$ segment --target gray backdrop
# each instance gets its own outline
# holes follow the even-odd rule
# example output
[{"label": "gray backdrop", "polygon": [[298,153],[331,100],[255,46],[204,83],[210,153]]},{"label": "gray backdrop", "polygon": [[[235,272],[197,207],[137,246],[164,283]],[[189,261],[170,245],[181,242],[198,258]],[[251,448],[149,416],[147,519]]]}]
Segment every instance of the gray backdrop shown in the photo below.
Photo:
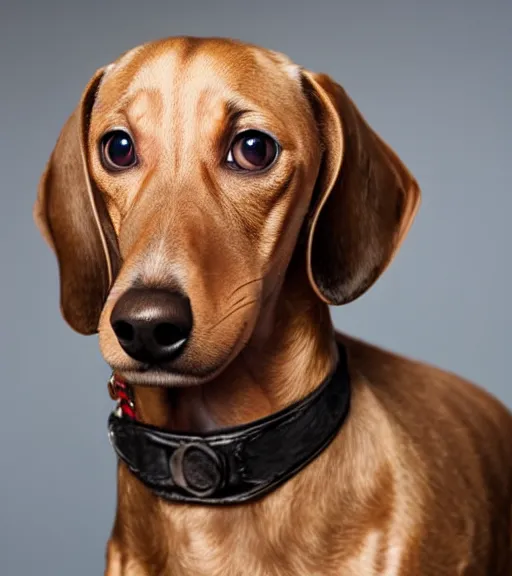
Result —
[{"label": "gray backdrop", "polygon": [[398,152],[418,179],[423,191],[423,203],[417,219],[397,259],[371,291],[354,304],[333,311],[336,325],[349,333],[410,356],[428,361],[477,381],[511,406],[510,354],[512,314],[509,301],[511,276],[510,190],[512,1],[507,0],[369,1],[266,1],[78,0],[0,1],[0,244],[1,262],[0,533],[0,573],[4,576],[88,576],[102,574],[104,549],[114,515],[115,461],[106,436],[106,421],[111,405],[105,385],[109,372],[99,353],[96,338],[76,336],[59,317],[57,263],[32,224],[31,213],[37,181],[62,126],[93,72],[126,50],[147,40],[170,35],[233,36],[282,51],[304,66],[333,75],[347,89],[370,122]]}]

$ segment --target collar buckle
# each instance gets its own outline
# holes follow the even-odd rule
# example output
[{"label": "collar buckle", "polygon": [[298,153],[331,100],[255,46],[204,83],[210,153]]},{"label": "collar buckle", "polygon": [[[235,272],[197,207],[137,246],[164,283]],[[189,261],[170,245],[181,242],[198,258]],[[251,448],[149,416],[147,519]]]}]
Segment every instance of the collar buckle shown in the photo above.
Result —
[{"label": "collar buckle", "polygon": [[175,485],[191,495],[198,497],[209,497],[216,493],[224,486],[227,472],[224,459],[221,454],[203,442],[194,441],[181,444],[172,454],[169,461],[171,476]]}]

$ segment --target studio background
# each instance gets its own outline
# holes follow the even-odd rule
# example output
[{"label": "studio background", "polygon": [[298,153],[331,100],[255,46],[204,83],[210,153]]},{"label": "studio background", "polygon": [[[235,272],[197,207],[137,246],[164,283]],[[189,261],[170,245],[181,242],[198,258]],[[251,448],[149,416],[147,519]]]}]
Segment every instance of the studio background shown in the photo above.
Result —
[{"label": "studio background", "polygon": [[330,74],[345,87],[374,129],[394,148],[418,180],[424,196],[419,214],[395,261],[373,288],[355,303],[332,311],[337,328],[407,356],[433,363],[479,383],[512,407],[510,368],[512,311],[510,304],[512,191],[510,187],[512,3],[507,0],[355,1],[179,1],[166,0],[80,1],[76,0],[0,1],[0,252],[1,256],[0,309],[1,400],[0,431],[0,573],[4,576],[87,576],[103,574],[104,551],[115,511],[115,459],[107,439],[106,420],[112,405],[105,386],[110,371],[101,358],[96,337],[80,337],[60,317],[57,262],[34,226],[31,213],[39,178],[61,129],[94,71],[136,45],[159,37],[176,35],[231,36],[284,52],[304,67]]}]

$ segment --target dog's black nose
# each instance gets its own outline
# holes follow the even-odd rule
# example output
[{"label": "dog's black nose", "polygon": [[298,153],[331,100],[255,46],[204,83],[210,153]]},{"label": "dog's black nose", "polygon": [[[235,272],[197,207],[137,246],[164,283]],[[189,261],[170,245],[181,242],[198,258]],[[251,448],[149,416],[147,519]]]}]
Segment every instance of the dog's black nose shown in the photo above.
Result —
[{"label": "dog's black nose", "polygon": [[138,361],[151,364],[169,361],[178,356],[183,349],[192,329],[192,314],[189,299],[180,294],[160,289],[130,289],[120,297],[111,314],[111,325],[123,350],[131,357]]}]

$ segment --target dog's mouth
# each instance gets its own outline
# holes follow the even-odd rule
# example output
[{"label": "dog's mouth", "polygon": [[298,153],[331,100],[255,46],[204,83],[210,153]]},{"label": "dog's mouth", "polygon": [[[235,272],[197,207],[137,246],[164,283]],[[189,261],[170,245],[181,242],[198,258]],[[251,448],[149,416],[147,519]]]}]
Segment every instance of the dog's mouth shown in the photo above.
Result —
[{"label": "dog's mouth", "polygon": [[224,367],[224,365],[211,370],[196,373],[169,368],[163,365],[158,365],[152,364],[138,366],[134,368],[118,368],[112,367],[115,377],[124,382],[130,387],[136,386],[146,388],[185,388],[205,384],[214,378]]},{"label": "dog's mouth", "polygon": [[144,387],[155,387],[184,388],[206,384],[213,380],[229,366],[246,344],[252,331],[251,323],[245,323],[242,329],[235,339],[233,344],[220,355],[212,361],[201,364],[184,360],[180,357],[175,361],[169,362],[146,362],[142,361],[125,363],[110,362],[105,358],[110,365],[115,377],[129,385]]}]

